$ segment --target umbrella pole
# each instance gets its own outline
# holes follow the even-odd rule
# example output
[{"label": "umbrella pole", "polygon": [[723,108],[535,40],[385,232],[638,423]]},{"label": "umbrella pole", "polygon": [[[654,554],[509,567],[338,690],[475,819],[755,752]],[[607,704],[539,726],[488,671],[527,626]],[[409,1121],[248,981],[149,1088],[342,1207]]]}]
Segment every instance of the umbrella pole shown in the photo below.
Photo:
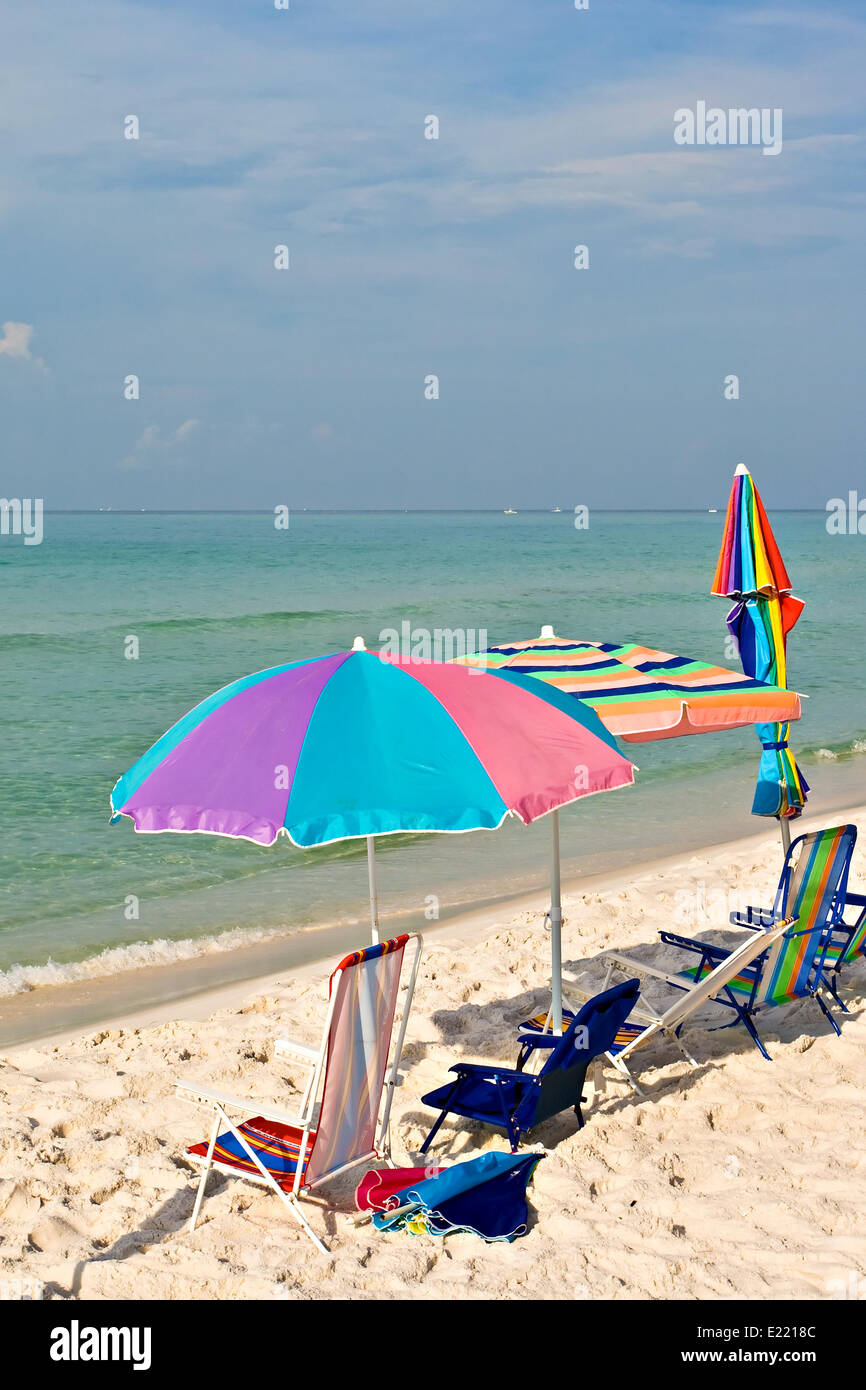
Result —
[{"label": "umbrella pole", "polygon": [[368,875],[369,885],[371,933],[373,945],[379,943],[379,929],[378,906],[375,852],[375,843],[374,836],[368,835],[367,840]]},{"label": "umbrella pole", "polygon": [[791,839],[790,835],[789,820],[785,817],[779,817],[779,822],[784,856],[786,857],[790,848]]},{"label": "umbrella pole", "polygon": [[552,1029],[555,1036],[562,1033],[562,973],[561,930],[562,916],[561,905],[560,844],[558,811],[554,810],[551,815],[552,827],[552,850],[551,901],[549,913],[551,932],[551,959],[552,981],[551,1016]]}]

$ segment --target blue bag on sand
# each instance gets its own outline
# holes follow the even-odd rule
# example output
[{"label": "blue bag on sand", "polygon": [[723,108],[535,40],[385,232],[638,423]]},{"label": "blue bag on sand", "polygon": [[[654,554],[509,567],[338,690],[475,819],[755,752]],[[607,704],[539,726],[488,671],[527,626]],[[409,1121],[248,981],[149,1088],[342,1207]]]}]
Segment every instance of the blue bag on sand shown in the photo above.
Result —
[{"label": "blue bag on sand", "polygon": [[390,1200],[388,1209],[373,1215],[373,1223],[379,1231],[407,1230],[412,1234],[446,1235],[451,1232],[468,1231],[489,1242],[513,1240],[526,1232],[528,1216],[526,1189],[536,1165],[544,1155],[536,1151],[521,1155],[496,1151],[453,1166],[394,1195]]}]

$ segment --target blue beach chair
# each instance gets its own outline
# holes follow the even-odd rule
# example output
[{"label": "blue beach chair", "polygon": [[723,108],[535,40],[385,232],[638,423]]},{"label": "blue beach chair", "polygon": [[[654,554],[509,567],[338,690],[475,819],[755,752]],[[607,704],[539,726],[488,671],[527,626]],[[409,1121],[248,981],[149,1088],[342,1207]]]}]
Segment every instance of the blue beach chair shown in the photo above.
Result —
[{"label": "blue beach chair", "polygon": [[639,996],[639,982],[635,979],[613,987],[587,1001],[560,1038],[549,1037],[550,1056],[536,1075],[497,1065],[460,1063],[450,1069],[456,1075],[455,1080],[422,1097],[423,1103],[441,1111],[420,1150],[425,1154],[447,1115],[452,1113],[506,1130],[512,1150],[516,1151],[522,1137],[542,1122],[572,1107],[582,1128],[584,1121],[581,1109],[586,1073],[593,1060],[608,1051]]}]

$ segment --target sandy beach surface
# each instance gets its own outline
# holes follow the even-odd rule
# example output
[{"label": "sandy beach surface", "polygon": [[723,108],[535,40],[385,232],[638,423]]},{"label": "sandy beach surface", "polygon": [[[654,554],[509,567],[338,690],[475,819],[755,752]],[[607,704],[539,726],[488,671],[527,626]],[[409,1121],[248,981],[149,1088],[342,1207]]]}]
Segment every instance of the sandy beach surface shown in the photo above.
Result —
[{"label": "sandy beach surface", "polygon": [[[765,1061],[741,1027],[710,1031],[731,1014],[709,1004],[687,1031],[695,1071],[662,1039],[637,1058],[644,1100],[609,1071],[580,1133],[570,1112],[547,1123],[531,1136],[548,1150],[529,1188],[529,1232],[511,1245],[487,1246],[473,1236],[384,1235],[348,1222],[357,1173],[331,1187],[332,1207],[308,1203],[305,1211],[331,1252],[319,1255],[273,1194],[240,1180],[213,1174],[196,1233],[187,1230],[196,1176],[183,1147],[206,1136],[209,1117],[175,1097],[173,1080],[194,1081],[293,1110],[302,1076],[273,1052],[279,1035],[317,1044],[324,1015],[330,961],[127,1016],[87,1032],[5,1052],[0,1064],[0,1281],[6,1297],[175,1299],[482,1298],[821,1299],[866,1296],[864,1005],[866,962],[846,972],[840,1039],[811,1000],[766,1014],[761,1028],[774,1062]],[[540,896],[452,922],[427,937],[394,1109],[394,1158],[409,1165],[434,1117],[419,1101],[457,1059],[514,1062],[516,1026],[548,1000],[549,947]],[[683,964],[656,940],[660,927],[733,942],[727,916],[734,907],[771,901],[782,858],[774,826],[744,840],[574,885],[563,897],[565,970],[602,984],[601,952],[626,947],[651,964]],[[430,1154],[447,1162],[506,1147],[500,1134],[453,1118],[444,1125]],[[866,818],[864,807],[835,818],[804,818],[798,829]],[[856,848],[851,887],[866,891],[866,851]],[[666,988],[649,986],[648,998],[664,1003]]]}]

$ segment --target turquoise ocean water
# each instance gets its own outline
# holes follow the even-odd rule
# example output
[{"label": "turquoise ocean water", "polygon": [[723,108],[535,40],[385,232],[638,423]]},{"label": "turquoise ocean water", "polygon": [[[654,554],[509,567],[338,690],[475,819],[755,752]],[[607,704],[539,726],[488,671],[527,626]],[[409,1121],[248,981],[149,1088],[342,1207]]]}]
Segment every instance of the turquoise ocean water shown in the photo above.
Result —
[{"label": "turquoise ocean water", "polygon": [[[120,970],[320,924],[366,920],[366,862],[363,842],[303,852],[281,842],[270,849],[200,836],[136,836],[129,822],[109,826],[109,794],[116,778],[173,722],[208,693],[247,672],[348,647],[357,633],[373,648],[384,628],[485,629],[491,642],[530,637],[550,622],[560,635],[597,640],[631,640],[725,664],[725,601],[708,595],[724,514],[593,512],[588,530],[578,531],[566,511],[507,516],[500,513],[299,513],[282,532],[266,514],[47,514],[42,545],[0,536],[0,766],[0,998],[40,983]],[[771,519],[806,611],[790,642],[790,683],[811,697],[793,740],[818,798],[851,804],[865,796],[866,539],[827,535],[824,513],[780,513]],[[763,823],[748,815],[758,755],[751,730],[628,748],[641,770],[635,787],[569,807],[562,817],[564,873],[576,873],[758,831]],[[432,894],[446,911],[545,883],[550,832],[544,822],[469,835],[388,840],[380,853],[380,910],[420,915]],[[127,637],[138,638],[138,660],[125,658]],[[139,900],[138,918],[127,917],[132,896]]]}]

